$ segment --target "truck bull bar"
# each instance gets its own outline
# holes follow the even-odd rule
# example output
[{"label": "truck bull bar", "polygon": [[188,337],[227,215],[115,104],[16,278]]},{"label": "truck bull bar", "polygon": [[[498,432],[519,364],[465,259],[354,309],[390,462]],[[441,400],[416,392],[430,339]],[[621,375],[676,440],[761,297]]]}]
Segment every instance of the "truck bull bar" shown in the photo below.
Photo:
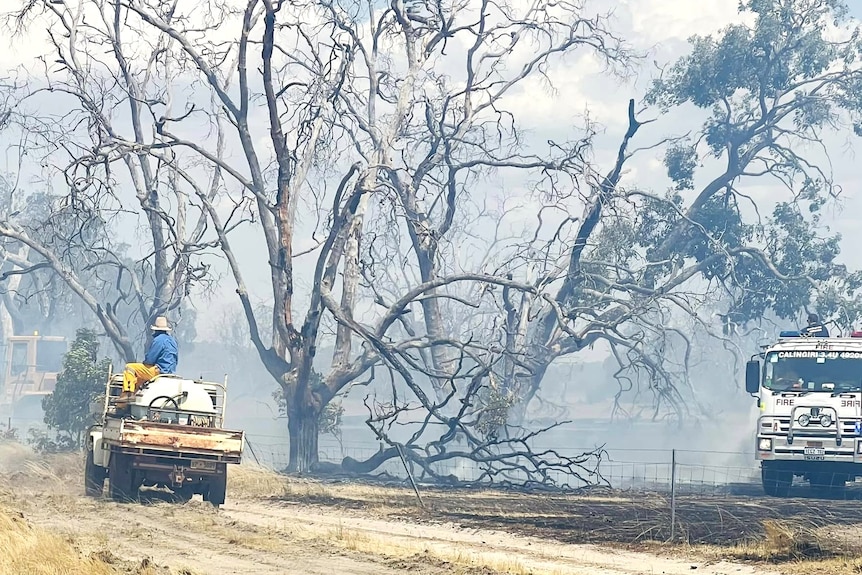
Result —
[{"label": "truck bull bar", "polygon": [[[794,425],[799,420],[796,416],[797,410],[802,409],[810,412],[816,409],[818,414],[817,416],[812,416],[812,421],[824,411],[833,413],[832,421],[835,428],[834,432],[827,427],[822,426],[817,422],[818,428],[814,429],[801,425],[797,428],[800,432],[803,430],[820,435],[835,436],[836,446],[842,446],[842,422],[836,409],[830,406],[795,406],[791,409],[787,440],[788,445],[792,445],[794,440]],[[807,433],[800,433],[803,437]]]}]

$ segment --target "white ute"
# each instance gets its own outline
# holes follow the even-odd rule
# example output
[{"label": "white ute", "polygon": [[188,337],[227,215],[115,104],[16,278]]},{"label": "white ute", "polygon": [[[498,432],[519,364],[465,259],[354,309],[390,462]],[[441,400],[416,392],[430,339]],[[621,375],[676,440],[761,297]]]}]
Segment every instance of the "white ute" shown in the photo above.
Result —
[{"label": "white ute", "polygon": [[109,493],[112,499],[122,501],[135,499],[141,486],[168,487],[180,501],[185,501],[198,494],[217,507],[225,502],[227,479],[227,464],[240,464],[244,441],[244,432],[224,429],[226,385],[184,378],[174,375],[160,375],[145,383],[134,395],[122,393],[123,374],[115,374],[107,381],[105,401],[101,406],[101,421],[88,430],[85,471],[85,489],[88,496],[102,495],[105,477],[109,479]]}]

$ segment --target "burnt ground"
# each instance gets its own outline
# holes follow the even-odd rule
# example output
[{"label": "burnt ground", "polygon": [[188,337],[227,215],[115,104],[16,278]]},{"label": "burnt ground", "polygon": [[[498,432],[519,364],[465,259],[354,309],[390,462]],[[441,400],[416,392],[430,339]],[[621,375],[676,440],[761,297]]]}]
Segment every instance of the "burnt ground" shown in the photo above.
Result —
[{"label": "burnt ground", "polygon": [[[32,524],[65,537],[85,555],[110,549],[112,556],[133,566],[172,565],[172,573],[290,575],[385,575],[408,572],[419,574],[641,575],[646,572],[682,575],[695,569],[704,575],[778,575],[768,564],[781,563],[781,573],[862,574],[858,542],[862,539],[859,500],[839,501],[796,498],[781,500],[754,496],[679,495],[676,518],[678,542],[704,545],[703,549],[688,545],[655,545],[668,539],[670,532],[670,500],[657,493],[598,490],[575,494],[526,493],[473,489],[420,488],[424,507],[420,507],[411,488],[349,479],[311,480],[240,467],[231,470],[228,503],[218,510],[196,499],[180,506],[148,494],[140,503],[118,504],[105,498],[84,498],[80,456],[38,457],[18,450],[0,460],[0,506],[16,512]],[[828,549],[809,537],[813,533],[834,543]],[[804,532],[785,528],[789,522],[806,527]],[[848,558],[834,545],[846,541]],[[769,525],[768,519],[780,520],[782,525]],[[128,533],[128,537],[113,538],[114,533]]]},{"label": "burnt ground", "polygon": [[[564,543],[635,544],[647,542],[667,542],[671,537],[671,499],[669,495],[649,492],[590,491],[586,494],[523,493],[473,489],[419,489],[425,508],[420,508],[411,489],[386,489],[374,496],[374,486],[369,486],[369,498],[357,493],[355,487],[341,491],[337,484],[328,483],[324,493],[295,493],[278,498],[294,503],[310,503],[342,508],[380,510],[388,517],[418,522],[451,523],[467,528],[496,529],[517,534],[548,538]],[[811,532],[821,529],[838,529],[862,524],[860,505],[862,489],[849,488],[845,498],[840,500],[814,496],[807,485],[795,487],[789,498],[765,497],[759,487],[745,486],[733,491],[749,491],[751,495],[721,495],[683,494],[676,497],[676,541],[696,545],[732,546],[761,540],[764,535],[764,522],[770,520],[789,523]],[[846,551],[833,545],[832,553]]]}]

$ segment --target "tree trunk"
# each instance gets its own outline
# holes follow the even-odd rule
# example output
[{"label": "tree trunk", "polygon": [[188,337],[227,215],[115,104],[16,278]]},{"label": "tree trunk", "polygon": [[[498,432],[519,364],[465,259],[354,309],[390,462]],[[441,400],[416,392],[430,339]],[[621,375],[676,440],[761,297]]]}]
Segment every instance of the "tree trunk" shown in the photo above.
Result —
[{"label": "tree trunk", "polygon": [[289,410],[288,419],[289,443],[289,459],[288,472],[305,473],[313,472],[318,462],[318,455],[319,421],[320,415],[319,410],[309,406],[300,405],[293,409]]}]

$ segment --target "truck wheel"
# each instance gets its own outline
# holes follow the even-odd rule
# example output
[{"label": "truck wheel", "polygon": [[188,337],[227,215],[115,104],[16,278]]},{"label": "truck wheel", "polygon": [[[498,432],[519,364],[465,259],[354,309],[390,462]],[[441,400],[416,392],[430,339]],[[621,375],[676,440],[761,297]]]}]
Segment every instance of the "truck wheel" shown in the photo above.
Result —
[{"label": "truck wheel", "polygon": [[808,480],[812,489],[821,492],[822,494],[831,498],[842,498],[846,489],[846,483],[848,476],[844,474],[834,473],[819,473],[814,475]]},{"label": "truck wheel", "polygon": [[136,497],[136,492],[131,461],[126,455],[118,453],[112,453],[110,458],[109,469],[109,492],[112,500],[120,502],[127,502],[132,500]]},{"label": "truck wheel", "polygon": [[836,498],[844,499],[846,494],[846,485],[848,480],[848,476],[843,474],[835,474],[832,479],[830,486],[831,495]]},{"label": "truck wheel", "polygon": [[209,483],[203,494],[204,501],[208,501],[216,508],[224,503],[226,495],[226,485],[227,481],[226,476],[226,468],[224,474],[215,476],[213,478]]},{"label": "truck wheel", "polygon": [[184,486],[173,491],[173,495],[172,498],[174,502],[179,503],[185,503],[191,500],[193,496],[194,492],[194,488],[191,486]]},{"label": "truck wheel", "polygon": [[762,467],[761,471],[762,479],[762,484],[764,491],[768,496],[777,497],[786,497],[789,493],[793,478],[792,472],[788,471],[780,470],[769,467]]},{"label": "truck wheel", "polygon": [[94,455],[93,451],[88,450],[85,462],[85,495],[93,497],[100,497],[103,492],[105,476],[105,469],[94,464]]},{"label": "truck wheel", "polygon": [[841,489],[846,487],[846,483],[850,480],[849,476],[845,474],[834,474],[832,478],[831,487]]}]

